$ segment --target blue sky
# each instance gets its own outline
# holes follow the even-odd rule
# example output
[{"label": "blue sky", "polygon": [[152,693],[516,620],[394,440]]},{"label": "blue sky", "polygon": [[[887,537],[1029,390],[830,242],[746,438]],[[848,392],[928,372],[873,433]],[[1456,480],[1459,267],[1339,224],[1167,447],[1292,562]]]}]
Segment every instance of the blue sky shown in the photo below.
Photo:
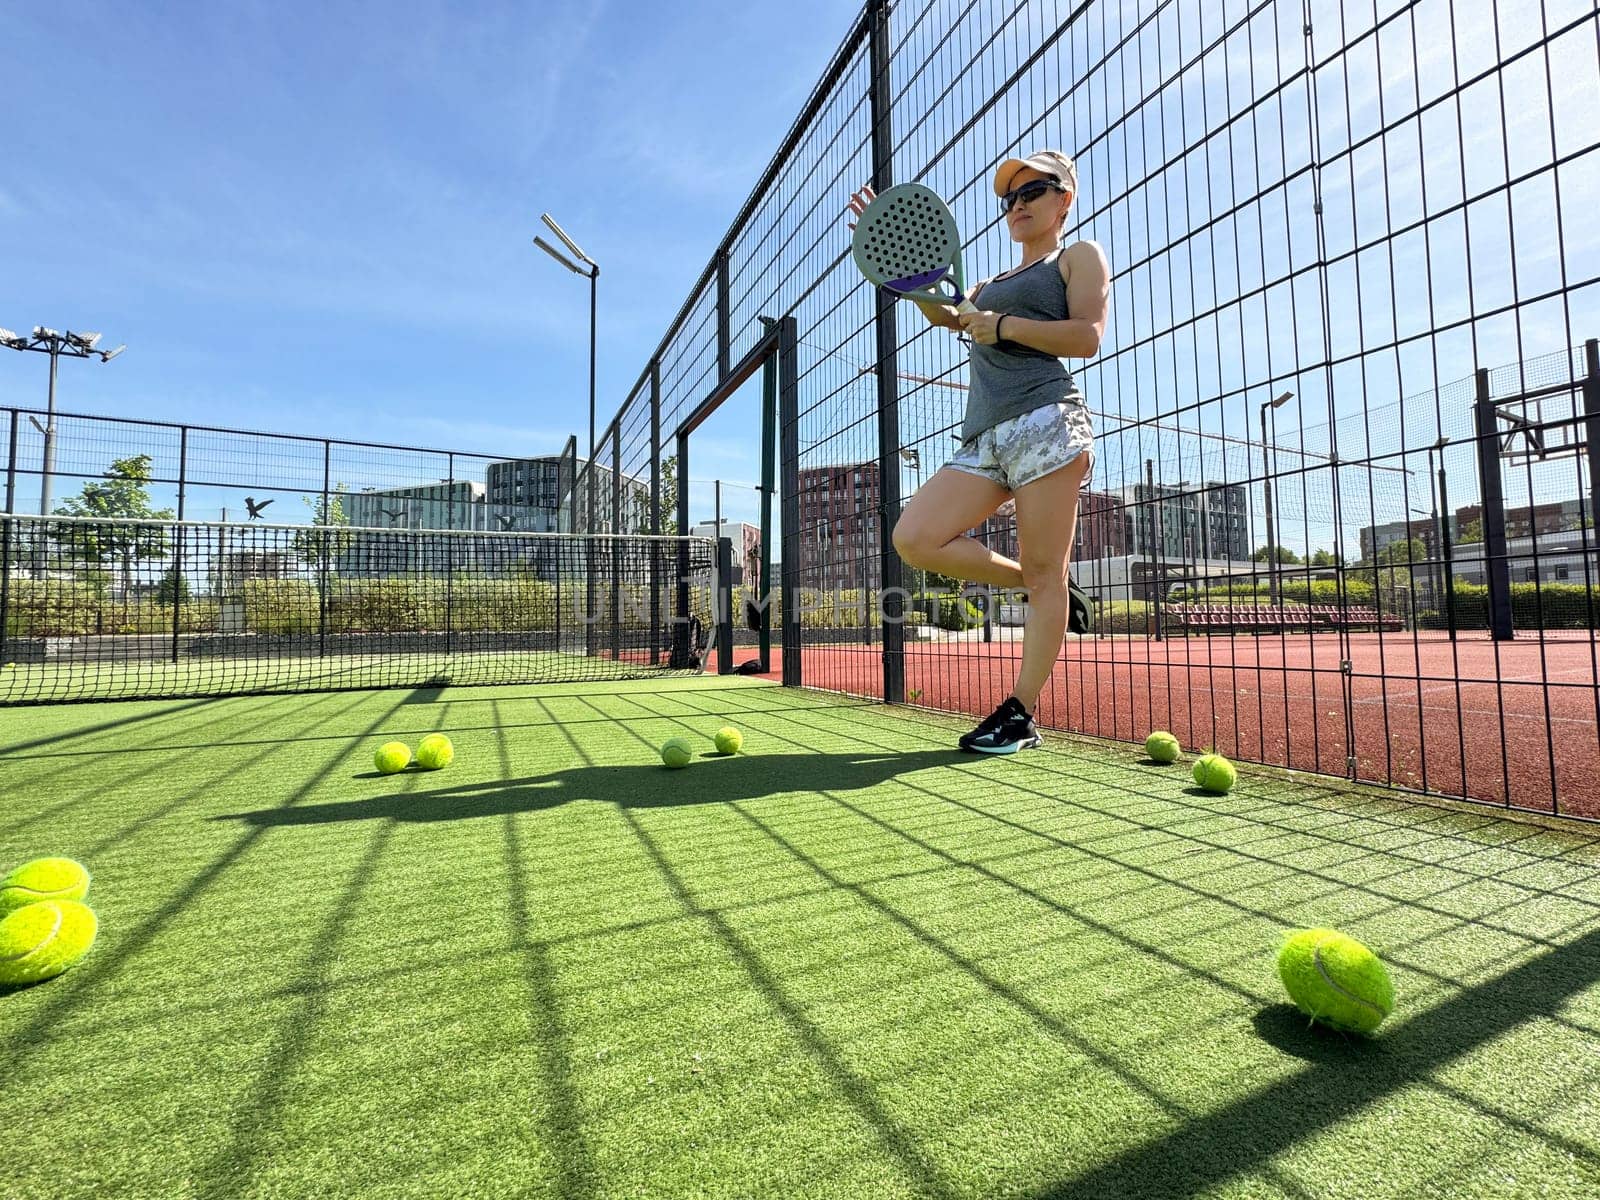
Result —
[{"label": "blue sky", "polygon": [[[9,115],[0,186],[0,327],[98,330],[130,350],[112,363],[63,362],[58,398],[61,409],[512,454],[555,453],[572,432],[587,442],[588,282],[559,268],[530,243],[548,209],[601,265],[599,383],[602,426],[640,370],[852,21],[861,0],[813,0],[806,21],[773,4],[601,2],[286,5],[233,1],[223,4],[74,4],[70,21],[48,6],[6,5],[0,51],[0,109]],[[43,355],[0,353],[0,405],[44,405],[47,362]],[[749,448],[710,441],[696,451],[695,476],[750,477]]]}]

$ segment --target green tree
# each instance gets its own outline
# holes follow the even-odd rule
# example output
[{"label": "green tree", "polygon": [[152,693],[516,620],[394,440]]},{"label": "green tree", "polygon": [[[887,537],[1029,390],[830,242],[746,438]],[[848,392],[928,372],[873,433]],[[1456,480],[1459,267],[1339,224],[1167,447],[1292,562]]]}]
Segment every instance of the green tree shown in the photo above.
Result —
[{"label": "green tree", "polygon": [[187,580],[177,567],[173,566],[163,573],[156,595],[158,602],[164,605],[186,602],[191,598],[191,591]]},{"label": "green tree", "polygon": [[167,530],[157,525],[139,525],[124,523],[136,520],[169,521],[174,518],[173,510],[153,508],[147,487],[153,477],[151,456],[143,454],[114,461],[103,479],[86,483],[79,494],[66,500],[54,510],[54,515],[90,519],[91,523],[63,523],[52,530],[53,539],[80,563],[112,564],[120,569],[124,595],[133,588],[133,564],[144,559],[165,558],[169,547]]},{"label": "green tree", "polygon": [[291,545],[296,556],[309,566],[317,567],[323,563],[325,555],[330,570],[354,543],[355,535],[342,529],[351,523],[342,503],[343,496],[349,491],[346,484],[338,483],[331,493],[305,496],[301,498],[312,513],[312,527],[295,533]]},{"label": "green tree", "polygon": [[1312,567],[1337,567],[1339,564],[1337,556],[1325,549],[1318,549],[1312,555],[1309,561]]},{"label": "green tree", "polygon": [[[675,455],[662,459],[660,470],[660,532],[664,535],[676,535],[678,531],[677,515],[678,497],[677,464]],[[633,533],[651,534],[650,496],[647,490],[633,494],[631,522]],[[578,495],[573,498],[580,514],[579,527],[583,525],[582,515],[586,510],[586,492],[580,484]],[[606,502],[603,497],[597,497],[597,507],[603,508]]]},{"label": "green tree", "polygon": [[1421,539],[1413,538],[1408,540],[1402,540],[1390,543],[1377,553],[1377,563],[1387,565],[1412,565],[1425,563],[1428,557],[1425,545]]},{"label": "green tree", "polygon": [[1269,557],[1281,564],[1297,564],[1301,561],[1296,552],[1289,548],[1282,546],[1270,547],[1263,545],[1256,550],[1252,556],[1253,561],[1262,562],[1269,562]]},{"label": "green tree", "polygon": [[1483,541],[1483,523],[1481,517],[1461,524],[1456,530],[1455,541],[1469,543]]}]

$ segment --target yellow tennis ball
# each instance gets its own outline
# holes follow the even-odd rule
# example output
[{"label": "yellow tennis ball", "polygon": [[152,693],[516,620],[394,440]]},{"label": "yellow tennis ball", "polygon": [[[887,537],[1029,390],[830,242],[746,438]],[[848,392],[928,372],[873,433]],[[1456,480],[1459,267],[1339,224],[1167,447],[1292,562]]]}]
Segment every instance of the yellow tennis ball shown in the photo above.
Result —
[{"label": "yellow tennis ball", "polygon": [[663,744],[660,751],[662,760],[667,767],[675,769],[686,767],[691,762],[693,755],[692,747],[687,739],[681,736],[674,736],[667,739]]},{"label": "yellow tennis ball", "polygon": [[445,735],[436,733],[427,736],[420,742],[416,755],[416,763],[421,768],[429,770],[437,770],[449,765],[453,760],[454,751],[452,741]]},{"label": "yellow tennis ball", "polygon": [[1394,1007],[1394,987],[1382,962],[1371,950],[1357,940],[1330,928],[1316,928],[1292,933],[1279,950],[1278,967],[1281,980],[1297,1007],[1311,1019],[1339,1030],[1370,1035]]},{"label": "yellow tennis ball", "polygon": [[91,883],[89,872],[74,860],[62,857],[47,857],[33,860],[16,868],[0,882],[0,917],[30,903],[49,900],[83,900]]},{"label": "yellow tennis ball", "polygon": [[86,905],[76,900],[51,900],[27,904],[0,920],[0,985],[11,986],[34,983],[59,975],[79,961],[93,944],[97,930],[96,914]]},{"label": "yellow tennis ball", "polygon": [[387,775],[403,771],[411,761],[412,755],[410,748],[404,742],[392,741],[381,745],[374,756],[375,767],[379,773]]},{"label": "yellow tennis ball", "polygon": [[1237,781],[1237,772],[1235,766],[1222,755],[1212,752],[1203,755],[1195,761],[1192,770],[1193,778],[1196,784],[1206,791],[1216,793],[1227,793]]},{"label": "yellow tennis ball", "polygon": [[1148,757],[1156,762],[1165,764],[1175,762],[1181,752],[1181,743],[1172,733],[1165,731],[1153,731],[1146,739],[1145,746]]},{"label": "yellow tennis ball", "polygon": [[736,727],[726,726],[717,731],[714,737],[714,743],[719,754],[728,755],[737,753],[742,748],[742,733]]}]

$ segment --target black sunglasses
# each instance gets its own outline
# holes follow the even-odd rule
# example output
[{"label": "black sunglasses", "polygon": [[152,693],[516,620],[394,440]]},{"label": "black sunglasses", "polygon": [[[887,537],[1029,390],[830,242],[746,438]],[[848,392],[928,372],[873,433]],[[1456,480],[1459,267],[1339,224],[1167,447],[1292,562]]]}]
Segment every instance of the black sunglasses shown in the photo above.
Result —
[{"label": "black sunglasses", "polygon": [[1008,213],[1018,202],[1031,203],[1039,199],[1049,191],[1065,192],[1065,187],[1056,180],[1033,180],[1005,193],[999,200],[1002,215]]}]

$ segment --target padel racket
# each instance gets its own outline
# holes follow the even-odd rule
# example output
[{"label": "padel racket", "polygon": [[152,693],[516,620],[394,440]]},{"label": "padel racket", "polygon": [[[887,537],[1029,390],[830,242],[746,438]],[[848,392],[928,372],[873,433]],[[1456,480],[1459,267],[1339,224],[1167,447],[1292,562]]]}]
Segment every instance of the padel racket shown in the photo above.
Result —
[{"label": "padel racket", "polygon": [[965,296],[960,237],[954,218],[940,197],[925,185],[911,183],[894,186],[876,196],[861,213],[852,237],[852,256],[866,279],[900,298],[955,306],[959,312],[970,313],[978,310]]}]

